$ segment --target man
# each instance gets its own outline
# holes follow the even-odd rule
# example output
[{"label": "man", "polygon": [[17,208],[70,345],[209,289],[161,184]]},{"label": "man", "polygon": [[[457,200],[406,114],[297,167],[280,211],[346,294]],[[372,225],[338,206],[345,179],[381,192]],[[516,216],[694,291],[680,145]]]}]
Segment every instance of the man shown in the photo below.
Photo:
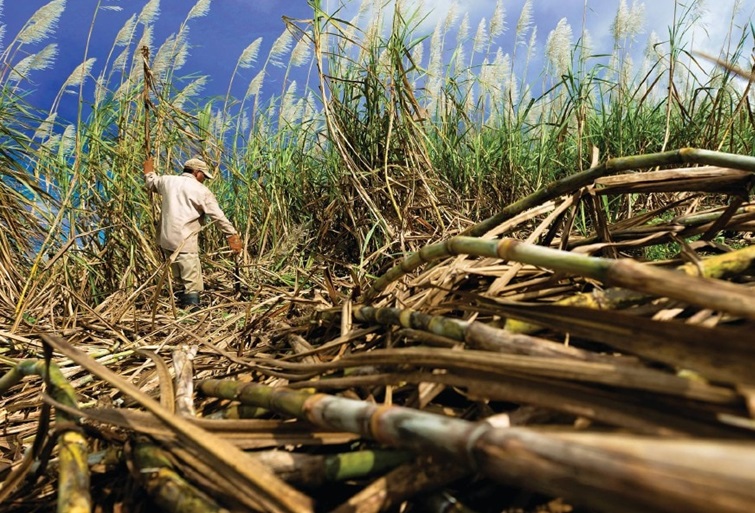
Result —
[{"label": "man", "polygon": [[158,193],[161,197],[161,219],[158,234],[158,243],[167,259],[177,249],[178,254],[171,267],[180,308],[199,310],[200,292],[204,290],[199,256],[198,234],[206,216],[217,223],[222,232],[226,235],[230,248],[236,255],[242,251],[242,243],[240,237],[219,206],[214,194],[202,183],[207,179],[212,179],[213,175],[205,161],[198,158],[193,158],[185,162],[182,175],[166,176],[158,176],[154,171],[153,157],[149,157],[144,163],[144,172],[147,189]]}]

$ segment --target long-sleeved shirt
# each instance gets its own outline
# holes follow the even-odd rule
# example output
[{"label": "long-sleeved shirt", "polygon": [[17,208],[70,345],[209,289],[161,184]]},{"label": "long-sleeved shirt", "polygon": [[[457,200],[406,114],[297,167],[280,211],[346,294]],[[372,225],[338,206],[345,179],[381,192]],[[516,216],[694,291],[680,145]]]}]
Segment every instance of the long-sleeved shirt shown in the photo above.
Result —
[{"label": "long-sleeved shirt", "polygon": [[158,239],[158,244],[166,250],[173,251],[180,247],[180,253],[198,253],[198,236],[202,223],[204,215],[215,221],[222,232],[227,236],[238,233],[221,209],[213,193],[190,174],[159,176],[153,172],[145,175],[147,189],[158,192],[161,197],[161,218]]}]

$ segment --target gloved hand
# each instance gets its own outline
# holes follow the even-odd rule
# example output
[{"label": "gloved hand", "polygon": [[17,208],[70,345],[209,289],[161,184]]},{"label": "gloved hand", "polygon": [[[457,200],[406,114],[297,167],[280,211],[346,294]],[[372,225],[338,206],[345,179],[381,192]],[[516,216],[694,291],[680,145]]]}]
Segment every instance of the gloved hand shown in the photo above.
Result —
[{"label": "gloved hand", "polygon": [[154,165],[153,158],[154,157],[150,156],[144,161],[143,167],[143,171],[145,175],[154,172]]},{"label": "gloved hand", "polygon": [[242,242],[238,234],[234,234],[227,237],[228,244],[231,250],[235,254],[240,254],[242,250]]}]

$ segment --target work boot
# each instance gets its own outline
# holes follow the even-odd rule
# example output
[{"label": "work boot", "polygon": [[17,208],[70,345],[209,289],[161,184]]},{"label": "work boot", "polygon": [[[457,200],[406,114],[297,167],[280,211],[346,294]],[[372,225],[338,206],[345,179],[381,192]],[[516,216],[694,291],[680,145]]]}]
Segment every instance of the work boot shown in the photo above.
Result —
[{"label": "work boot", "polygon": [[199,292],[186,292],[179,295],[179,307],[187,310],[192,313],[200,310],[200,303]]}]

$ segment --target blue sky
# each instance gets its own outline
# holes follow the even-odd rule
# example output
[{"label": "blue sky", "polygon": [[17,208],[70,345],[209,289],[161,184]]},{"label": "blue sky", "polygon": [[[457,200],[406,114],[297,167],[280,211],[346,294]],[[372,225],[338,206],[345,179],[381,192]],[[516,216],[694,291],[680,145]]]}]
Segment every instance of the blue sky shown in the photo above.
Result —
[{"label": "blue sky", "polygon": [[[298,18],[311,16],[311,11],[305,1],[247,0],[216,0],[211,2],[209,15],[190,21],[189,30],[192,47],[188,63],[182,71],[187,74],[210,75],[210,82],[206,91],[207,95],[224,94],[236,61],[245,47],[258,37],[262,37],[268,48],[284,29],[282,15]],[[58,43],[59,52],[53,69],[41,71],[31,76],[34,102],[43,108],[48,108],[63,82],[84,59],[85,45],[95,11],[97,0],[68,0],[55,33],[49,40]],[[95,20],[89,57],[94,57],[103,63],[118,31],[132,14],[139,13],[147,0],[103,0],[102,5],[121,7],[121,12],[101,10]],[[154,45],[158,46],[171,34],[176,33],[194,3],[190,0],[160,0],[160,13],[155,25]],[[7,26],[2,46],[8,45],[24,23],[49,0],[5,0],[0,21]],[[38,50],[48,42],[27,49]],[[94,74],[99,69],[95,63]]]},{"label": "blue sky", "polygon": [[[208,75],[211,79],[203,91],[203,96],[224,95],[236,62],[244,48],[261,36],[260,60],[264,59],[274,41],[284,29],[282,15],[298,19],[310,18],[312,14],[306,0],[211,0],[208,15],[191,21],[189,26],[192,49],[181,74]],[[83,61],[85,44],[98,0],[68,0],[57,29],[48,41],[22,48],[26,52],[38,51],[48,42],[58,43],[58,55],[52,69],[34,73],[25,87],[31,92],[29,100],[35,105],[47,111],[64,81],[75,67]],[[611,26],[621,0],[533,0],[533,22],[537,29],[538,42],[537,57],[542,62],[543,49],[548,34],[565,17],[577,36],[580,32],[584,17],[596,51],[610,52],[612,43]],[[755,0],[713,0],[702,3],[704,15],[695,27],[693,48],[715,54],[720,50],[724,35],[728,32],[732,8],[738,4],[741,10],[736,22],[742,26],[749,21],[755,7]],[[140,11],[148,0],[100,0],[101,6],[120,7],[120,11],[102,10],[97,14],[89,56],[103,63],[117,32],[131,15]],[[425,0],[428,16],[419,29],[429,35],[438,21],[445,19],[452,8],[458,13],[456,25],[466,11],[473,32],[482,18],[490,19],[497,0]],[[675,0],[647,0],[644,4],[645,19],[642,30],[633,44],[638,52],[642,50],[650,33],[654,31],[663,39],[673,18]],[[0,21],[5,27],[3,47],[9,44],[22,26],[37,9],[47,4],[49,0],[0,0],[2,15]],[[176,32],[195,2],[191,0],[160,0],[160,14],[155,26],[154,46],[159,46],[167,36]],[[511,52],[514,30],[525,0],[504,0],[507,30],[498,42],[505,52]],[[234,94],[242,95],[255,70],[243,70],[245,75],[236,80]],[[340,12],[340,18],[351,19],[362,2],[355,0],[347,3]],[[321,0],[331,12],[342,4],[340,0]],[[282,78],[270,75],[267,84],[269,89],[275,90],[275,81]],[[420,0],[403,0],[408,5],[420,5]],[[92,74],[99,73],[96,62]],[[629,7],[638,2],[625,1]]]}]

